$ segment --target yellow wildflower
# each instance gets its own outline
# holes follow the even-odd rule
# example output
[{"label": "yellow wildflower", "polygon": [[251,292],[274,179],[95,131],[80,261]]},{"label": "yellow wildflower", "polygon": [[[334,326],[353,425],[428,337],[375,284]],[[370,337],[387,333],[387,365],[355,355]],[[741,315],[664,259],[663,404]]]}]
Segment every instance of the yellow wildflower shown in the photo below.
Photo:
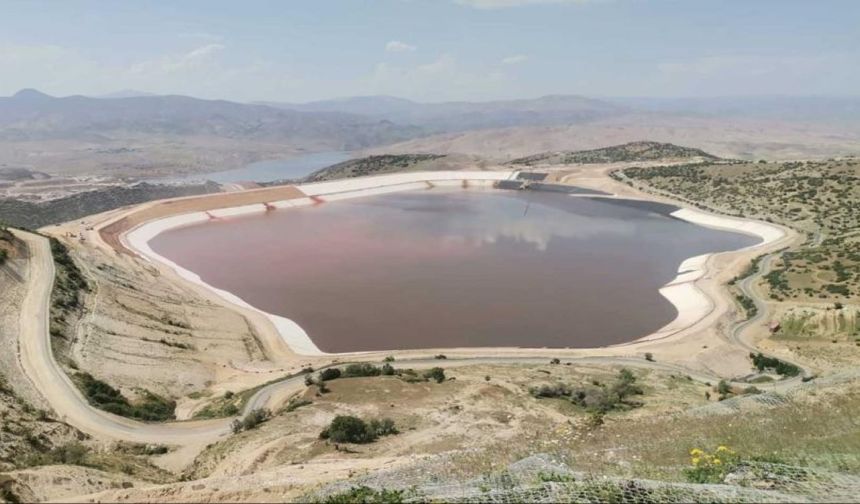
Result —
[{"label": "yellow wildflower", "polygon": [[690,455],[693,456],[698,456],[703,454],[704,453],[701,449],[695,448],[690,451]]},{"label": "yellow wildflower", "polygon": [[719,465],[721,464],[721,460],[717,458],[716,457],[713,461],[714,466],[715,465]]}]

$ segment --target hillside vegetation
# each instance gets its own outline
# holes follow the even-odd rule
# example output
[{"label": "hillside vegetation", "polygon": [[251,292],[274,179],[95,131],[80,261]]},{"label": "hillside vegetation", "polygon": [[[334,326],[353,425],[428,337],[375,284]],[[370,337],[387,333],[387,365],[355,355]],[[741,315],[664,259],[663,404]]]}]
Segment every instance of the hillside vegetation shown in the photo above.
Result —
[{"label": "hillside vegetation", "polygon": [[619,179],[640,184],[652,190],[676,195],[700,207],[713,209],[732,215],[770,221],[791,227],[807,234],[807,243],[802,247],[784,252],[765,277],[771,298],[777,301],[789,300],[820,301],[839,303],[860,299],[860,160],[850,158],[841,160],[771,163],[743,163],[667,166],[626,169],[613,175]]},{"label": "hillside vegetation", "polygon": [[428,166],[428,162],[444,158],[444,155],[430,154],[403,154],[401,155],[380,155],[350,160],[316,171],[308,176],[304,181],[311,182],[317,182],[345,178],[349,178],[398,172],[434,169]]},{"label": "hillside vegetation", "polygon": [[590,150],[551,152],[538,154],[511,160],[509,164],[527,165],[529,166],[541,164],[585,164],[644,161],[678,159],[689,159],[698,158],[702,160],[714,161],[720,159],[699,149],[680,146],[669,143],[664,143],[649,141],[641,141]]},{"label": "hillside vegetation", "polygon": [[7,261],[14,254],[15,244],[14,236],[4,227],[0,224],[0,266],[3,266]]},{"label": "hillside vegetation", "polygon": [[220,192],[220,186],[213,182],[198,185],[164,185],[141,183],[125,187],[111,187],[106,189],[81,193],[41,203],[36,203],[12,199],[0,199],[0,222],[19,228],[32,229],[68,221],[130,205],[162,199]]}]

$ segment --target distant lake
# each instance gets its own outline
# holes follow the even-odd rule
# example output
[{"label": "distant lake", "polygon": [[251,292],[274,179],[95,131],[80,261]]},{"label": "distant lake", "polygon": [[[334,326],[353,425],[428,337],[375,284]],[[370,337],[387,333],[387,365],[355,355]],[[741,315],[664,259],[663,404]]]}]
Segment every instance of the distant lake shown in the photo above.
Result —
[{"label": "distant lake", "polygon": [[149,242],[155,252],[200,275],[205,282],[235,294],[259,309],[292,319],[302,327],[321,350],[329,352],[444,347],[518,346],[525,347],[588,347],[627,342],[649,334],[673,320],[678,311],[657,291],[675,277],[682,260],[705,253],[739,249],[760,241],[750,236],[702,227],[668,216],[677,206],[612,199],[575,197],[557,193],[493,190],[433,189],[367,197],[220,220],[167,231]]},{"label": "distant lake", "polygon": [[294,179],[303,177],[315,171],[341,162],[350,159],[350,154],[346,152],[335,151],[303,155],[282,160],[271,160],[255,162],[241,168],[205,174],[197,174],[173,179],[169,181],[182,182],[202,181],[209,180],[220,183],[251,182],[269,182],[284,179]]}]

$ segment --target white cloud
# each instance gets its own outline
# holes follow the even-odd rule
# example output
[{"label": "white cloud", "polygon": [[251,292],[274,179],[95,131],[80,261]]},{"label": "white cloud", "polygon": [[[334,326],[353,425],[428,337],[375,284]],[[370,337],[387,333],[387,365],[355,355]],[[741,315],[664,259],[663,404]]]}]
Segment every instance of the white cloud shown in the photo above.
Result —
[{"label": "white cloud", "polygon": [[376,94],[400,96],[425,101],[440,101],[478,99],[485,100],[490,96],[495,96],[512,84],[497,65],[464,65],[452,54],[443,53],[433,60],[420,64],[414,65],[383,62],[376,64],[371,74],[360,80],[353,86],[357,94]]},{"label": "white cloud", "polygon": [[448,54],[442,54],[441,56],[431,63],[420,65],[416,68],[417,73],[425,75],[438,75],[446,73],[453,73],[456,68],[456,61],[454,57]]},{"label": "white cloud", "polygon": [[418,47],[397,40],[393,40],[386,43],[385,50],[388,52],[411,52],[415,51]]},{"label": "white cloud", "polygon": [[528,57],[524,55],[514,55],[502,59],[502,63],[506,65],[515,65],[527,61]]},{"label": "white cloud", "polygon": [[533,5],[550,4],[583,4],[596,2],[604,0],[454,0],[454,3],[478,9],[489,10]]},{"label": "white cloud", "polygon": [[128,69],[128,73],[132,75],[136,74],[143,75],[152,76],[159,73],[164,74],[176,73],[205,68],[216,62],[214,55],[226,48],[221,44],[208,44],[184,53],[173,55],[166,55],[156,59],[135,63]]}]

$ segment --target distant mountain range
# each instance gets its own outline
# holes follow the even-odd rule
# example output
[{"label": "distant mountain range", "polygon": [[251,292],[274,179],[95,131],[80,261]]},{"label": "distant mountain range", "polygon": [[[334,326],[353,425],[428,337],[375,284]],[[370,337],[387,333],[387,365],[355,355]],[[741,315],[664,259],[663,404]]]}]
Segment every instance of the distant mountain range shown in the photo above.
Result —
[{"label": "distant mountain range", "polygon": [[145,135],[192,136],[273,141],[289,140],[293,143],[304,141],[309,144],[327,146],[332,149],[348,150],[398,141],[420,135],[422,131],[414,127],[396,125],[389,121],[339,112],[318,112],[289,110],[260,105],[244,104],[218,100],[204,100],[181,96],[137,96],[106,99],[77,96],[58,98],[28,88],[8,98],[0,98],[0,140],[39,140],[56,139],[97,140],[104,137]]},{"label": "distant mountain range", "polygon": [[796,121],[815,121],[830,122],[837,121],[860,122],[860,96],[851,97],[801,96],[737,96],[733,97],[687,98],[622,98],[612,99],[613,103],[639,110],[657,113],[666,113],[728,118],[734,117]]},{"label": "distant mountain range", "polygon": [[298,104],[282,103],[264,103],[277,108],[312,112],[347,113],[418,126],[432,133],[464,131],[478,129],[579,123],[621,115],[631,111],[630,107],[590,98],[570,95],[555,95],[533,99],[475,102],[420,103],[400,98],[385,96],[354,97]]},{"label": "distant mountain range", "polygon": [[282,103],[245,104],[221,100],[205,100],[183,96],[159,96],[127,90],[96,98],[80,96],[56,98],[28,88],[8,98],[0,98],[0,140],[78,139],[97,140],[102,137],[153,135],[217,137],[277,142],[289,139],[292,144],[347,150],[383,145],[431,134],[496,128],[579,124],[631,115],[673,115],[831,121],[860,121],[860,98],[788,97],[704,98],[665,99],[655,98],[597,99],[568,95],[555,95],[532,99],[478,102],[421,103],[388,96],[355,97],[298,104]]}]

